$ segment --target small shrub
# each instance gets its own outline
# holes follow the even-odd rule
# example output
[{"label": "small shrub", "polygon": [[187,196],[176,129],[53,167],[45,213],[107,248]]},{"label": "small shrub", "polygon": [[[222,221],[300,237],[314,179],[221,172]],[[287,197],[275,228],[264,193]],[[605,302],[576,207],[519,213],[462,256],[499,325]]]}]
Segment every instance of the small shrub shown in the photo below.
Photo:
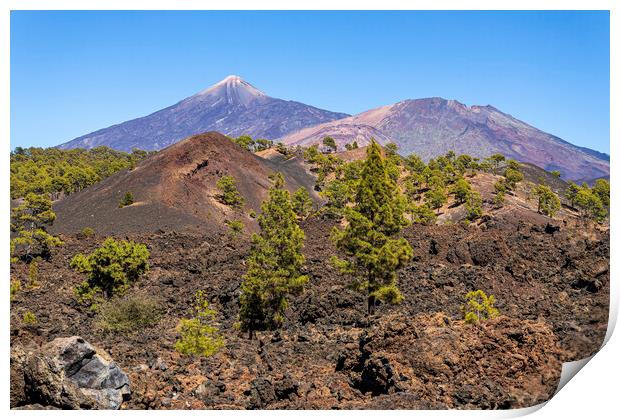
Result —
[{"label": "small shrub", "polygon": [[222,176],[217,182],[216,186],[220,192],[217,198],[220,202],[226,205],[233,207],[239,208],[243,206],[244,200],[237,188],[235,180],[232,176]]},{"label": "small shrub", "polygon": [[163,306],[156,300],[151,298],[140,296],[127,296],[115,298],[101,305],[96,318],[96,325],[103,330],[115,332],[128,332],[137,330],[154,325],[160,320],[163,312]]},{"label": "small shrub", "polygon": [[16,295],[21,289],[21,283],[19,279],[17,279],[10,282],[10,301],[13,301]]},{"label": "small shrub", "polygon": [[180,337],[175,344],[175,350],[180,353],[186,355],[192,355],[208,357],[218,352],[225,344],[224,339],[215,325],[216,311],[209,307],[204,291],[200,290],[195,294],[195,304],[193,309],[195,316],[190,319],[181,319],[177,327]]},{"label": "small shrub", "polygon": [[150,255],[145,245],[136,243],[132,241],[117,241],[112,238],[107,238],[99,248],[89,255],[78,254],[70,261],[70,266],[77,271],[88,275],[88,279],[76,287],[74,291],[79,301],[97,303],[101,298],[108,299],[115,295],[122,295],[139,276],[148,271],[149,267],[147,262]]},{"label": "small shrub", "polygon": [[499,315],[499,310],[494,307],[495,302],[495,298],[493,295],[487,296],[484,291],[480,290],[470,291],[465,297],[466,303],[461,308],[465,322],[471,324],[480,322],[481,320],[485,320],[493,318]]},{"label": "small shrub", "polygon": [[243,232],[244,226],[244,225],[241,221],[237,220],[228,220],[224,222],[228,227],[232,236],[235,237]]},{"label": "small shrub", "polygon": [[94,235],[94,231],[93,229],[89,227],[86,227],[81,230],[81,236],[85,238],[90,237]]},{"label": "small shrub", "polygon": [[34,288],[39,286],[39,269],[38,265],[40,259],[36,258],[30,262],[28,272],[28,288]]},{"label": "small shrub", "polygon": [[496,208],[498,208],[502,207],[505,201],[506,186],[504,182],[500,181],[499,181],[494,184],[495,194],[495,196],[493,201]]},{"label": "small shrub", "polygon": [[249,217],[255,219],[256,217],[256,212],[252,209],[251,211],[250,209],[249,216]]},{"label": "small shrub", "polygon": [[134,198],[132,193],[127,191],[119,203],[119,208],[120,208],[131,205],[134,203]]},{"label": "small shrub", "polygon": [[24,314],[23,319],[23,321],[22,321],[24,325],[36,325],[38,321],[34,313],[30,311],[28,311]]}]

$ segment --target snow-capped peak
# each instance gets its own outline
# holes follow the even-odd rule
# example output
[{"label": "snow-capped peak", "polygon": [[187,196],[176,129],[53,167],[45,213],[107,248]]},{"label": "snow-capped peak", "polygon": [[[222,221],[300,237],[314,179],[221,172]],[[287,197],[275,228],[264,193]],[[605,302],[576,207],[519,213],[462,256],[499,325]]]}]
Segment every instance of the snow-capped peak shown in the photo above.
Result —
[{"label": "snow-capped peak", "polygon": [[204,97],[205,96],[215,96],[224,99],[227,103],[232,104],[236,103],[246,105],[257,99],[265,98],[268,96],[237,75],[230,75],[207,89],[198,93],[196,96]]}]

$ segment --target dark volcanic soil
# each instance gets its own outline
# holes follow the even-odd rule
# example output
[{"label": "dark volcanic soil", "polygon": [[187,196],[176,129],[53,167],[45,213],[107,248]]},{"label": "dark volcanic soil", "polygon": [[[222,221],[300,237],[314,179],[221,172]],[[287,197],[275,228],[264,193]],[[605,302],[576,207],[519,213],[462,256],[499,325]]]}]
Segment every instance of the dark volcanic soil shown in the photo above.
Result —
[{"label": "dark volcanic soil", "polygon": [[[165,149],[139,163],[135,169],[121,171],[83,191],[53,203],[57,218],[51,230],[56,233],[71,234],[89,227],[102,234],[122,234],[140,232],[154,232],[160,230],[194,230],[212,232],[226,230],[224,220],[241,220],[249,230],[255,230],[257,222],[248,215],[251,209],[258,213],[262,202],[267,196],[271,183],[269,176],[276,172],[282,172],[286,180],[286,188],[293,191],[302,186],[306,187],[315,200],[319,198],[313,190],[314,179],[298,159],[267,160],[245,150],[220,133],[210,132],[188,138]],[[239,191],[246,201],[242,209],[237,209],[221,204],[217,198],[219,192],[216,186],[217,180],[226,175],[233,176]],[[119,202],[126,192],[132,192],[135,203],[119,209]]]},{"label": "dark volcanic soil", "polygon": [[[123,408],[511,408],[528,406],[548,400],[555,390],[563,361],[585,358],[598,350],[606,332],[609,295],[609,231],[593,227],[587,229],[518,221],[501,215],[487,218],[479,225],[412,226],[403,232],[415,250],[414,260],[400,272],[399,285],[406,298],[400,306],[378,306],[376,316],[366,318],[364,298],[346,288],[348,280],[329,265],[328,258],[336,253],[328,238],[334,222],[314,219],[302,224],[307,238],[304,250],[310,282],[305,293],[291,302],[286,324],[281,332],[262,332],[252,342],[234,329],[248,240],[217,233],[200,234],[167,232],[129,237],[147,243],[151,253],[151,270],[129,292],[158,297],[167,311],[158,325],[130,334],[105,333],[96,329],[92,312],[75,301],[71,290],[83,277],[69,269],[69,260],[74,254],[93,250],[103,238],[80,239],[65,235],[66,245],[56,251],[49,262],[40,263],[40,288],[20,290],[11,306],[11,345],[48,342],[56,337],[78,335],[107,351],[131,378],[133,395]],[[204,288],[218,314],[227,347],[211,358],[182,357],[173,351],[178,320],[187,315],[194,293]],[[461,322],[460,306],[467,291],[478,289],[494,294],[502,316],[475,327]],[[39,322],[35,327],[21,325],[24,312],[33,310]],[[26,265],[15,264],[11,275],[26,284]]]}]

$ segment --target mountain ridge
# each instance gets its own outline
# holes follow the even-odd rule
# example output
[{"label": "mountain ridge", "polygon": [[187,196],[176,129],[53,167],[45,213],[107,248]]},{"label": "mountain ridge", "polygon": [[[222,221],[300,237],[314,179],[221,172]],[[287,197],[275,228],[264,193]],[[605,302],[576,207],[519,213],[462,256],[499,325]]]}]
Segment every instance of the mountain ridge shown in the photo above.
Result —
[{"label": "mountain ridge", "polygon": [[64,149],[77,148],[93,148],[101,145],[128,152],[133,148],[148,150],[160,150],[189,136],[211,131],[216,131],[233,136],[245,134],[255,137],[278,138],[299,129],[348,116],[348,114],[324,110],[299,102],[270,97],[239,77],[232,75],[211,86],[170,106],[142,117],[137,118],[94,131],[57,146]]},{"label": "mountain ridge", "polygon": [[576,145],[538,129],[490,105],[466,105],[456,100],[436,97],[405,100],[382,106],[354,115],[329,111],[298,102],[271,97],[239,76],[231,75],[205,89],[170,106],[150,114],[86,134],[58,146],[65,149],[81,147],[90,148],[102,145],[121,150],[129,151],[134,148],[146,150],[160,150],[190,136],[213,130],[231,136],[247,135],[266,138],[294,146],[306,146],[320,142],[326,136],[333,137],[341,148],[352,141],[365,146],[372,137],[382,144],[394,142],[399,146],[401,154],[417,153],[425,160],[444,154],[449,150],[482,158],[495,153],[500,153],[517,160],[532,163],[549,171],[558,169],[566,179],[589,182],[595,179],[609,177],[609,155],[586,147]]},{"label": "mountain ridge", "polygon": [[559,170],[565,178],[580,181],[590,181],[597,178],[609,176],[609,156],[600,152],[572,144],[558,137],[538,129],[490,105],[483,106],[477,105],[467,106],[458,101],[432,97],[433,98],[410,99],[379,107],[348,117],[299,130],[284,137],[282,141],[286,144],[294,146],[307,146],[318,143],[326,136],[332,136],[340,148],[354,140],[361,146],[367,144],[372,136],[381,143],[396,142],[402,155],[415,153],[427,160],[452,150],[459,154],[467,154],[481,158],[498,153],[517,160],[534,164],[548,170]]}]

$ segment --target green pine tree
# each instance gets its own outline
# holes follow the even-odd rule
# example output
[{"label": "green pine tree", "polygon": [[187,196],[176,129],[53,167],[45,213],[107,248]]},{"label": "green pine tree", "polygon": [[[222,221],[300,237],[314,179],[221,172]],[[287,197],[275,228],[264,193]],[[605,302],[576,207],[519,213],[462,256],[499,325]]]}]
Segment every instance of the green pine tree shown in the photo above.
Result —
[{"label": "green pine tree", "polygon": [[468,181],[463,178],[459,178],[451,188],[451,192],[454,196],[455,200],[457,204],[462,204],[466,202],[472,190],[471,186]]},{"label": "green pine tree", "polygon": [[293,209],[297,216],[302,220],[306,218],[310,213],[312,209],[312,201],[309,193],[305,187],[301,187],[292,195],[292,201]]},{"label": "green pine tree", "polygon": [[299,295],[309,278],[299,272],[305,260],[301,250],[305,236],[298,224],[291,200],[290,193],[284,189],[284,180],[281,174],[277,174],[274,184],[270,189],[268,199],[261,205],[262,213],[258,219],[261,230],[260,234],[254,234],[252,240],[252,250],[247,262],[248,268],[241,286],[239,325],[243,331],[248,331],[251,339],[256,330],[277,329],[282,325],[289,295]]},{"label": "green pine tree", "polygon": [[141,275],[149,270],[148,259],[150,255],[146,245],[127,241],[117,241],[108,236],[101,246],[88,255],[78,254],[71,260],[70,265],[76,271],[87,274],[88,278],[77,286],[74,291],[80,301],[95,304],[103,299],[108,299],[115,295],[122,296],[127,290]]},{"label": "green pine tree", "polygon": [[323,139],[323,145],[329,149],[331,151],[337,151],[337,146],[335,140],[331,137],[328,136]]},{"label": "green pine tree", "polygon": [[334,227],[332,239],[338,249],[346,255],[347,259],[332,258],[333,263],[343,272],[355,276],[352,285],[354,289],[366,295],[369,315],[373,312],[376,301],[395,304],[403,300],[403,296],[397,286],[397,270],[413,257],[413,251],[406,239],[393,237],[407,224],[404,214],[406,206],[405,200],[389,175],[379,145],[373,140],[367,151],[367,157],[363,164],[360,181],[355,185],[355,195],[354,206],[344,208],[344,215],[348,224],[343,230]]},{"label": "green pine tree", "polygon": [[471,191],[469,194],[465,203],[465,206],[467,214],[467,220],[472,221],[481,217],[483,212],[482,205],[482,197],[478,191]]},{"label": "green pine tree", "polygon": [[28,193],[20,206],[16,207],[11,210],[11,219],[10,230],[16,235],[11,241],[11,249],[16,253],[20,254],[29,259],[39,254],[44,256],[48,256],[52,247],[62,245],[62,241],[57,237],[52,235],[47,232],[47,226],[51,226],[56,218],[56,214],[52,211],[52,202],[47,196]]},{"label": "green pine tree", "polygon": [[425,193],[424,200],[425,202],[430,208],[435,209],[439,214],[439,210],[447,201],[447,197],[445,193],[445,189],[441,187],[434,187]]},{"label": "green pine tree", "polygon": [[216,186],[220,192],[220,193],[217,197],[220,202],[224,204],[228,205],[232,207],[238,208],[242,207],[244,203],[244,199],[242,195],[238,191],[234,177],[230,176],[223,176],[217,181]]},{"label": "green pine tree", "polygon": [[215,323],[216,319],[216,311],[210,308],[204,291],[200,290],[195,294],[195,302],[193,310],[195,316],[189,319],[185,318],[181,319],[177,327],[177,331],[180,336],[174,346],[176,351],[182,354],[208,357],[218,352],[225,344],[224,339]]},{"label": "green pine tree", "polygon": [[534,195],[538,197],[538,212],[550,216],[548,217],[553,217],[558,210],[559,210],[561,206],[561,202],[559,198],[551,189],[551,188],[545,185],[538,185],[533,191]]},{"label": "green pine tree", "polygon": [[495,301],[495,297],[492,295],[487,296],[485,292],[481,290],[477,290],[468,292],[465,297],[466,303],[461,308],[465,322],[469,324],[476,324],[483,320],[491,319],[497,317],[500,313],[498,309],[494,307]]},{"label": "green pine tree", "polygon": [[566,197],[570,202],[571,207],[575,207],[575,200],[580,190],[580,188],[575,182],[571,181],[569,181],[568,186],[566,190]]}]

